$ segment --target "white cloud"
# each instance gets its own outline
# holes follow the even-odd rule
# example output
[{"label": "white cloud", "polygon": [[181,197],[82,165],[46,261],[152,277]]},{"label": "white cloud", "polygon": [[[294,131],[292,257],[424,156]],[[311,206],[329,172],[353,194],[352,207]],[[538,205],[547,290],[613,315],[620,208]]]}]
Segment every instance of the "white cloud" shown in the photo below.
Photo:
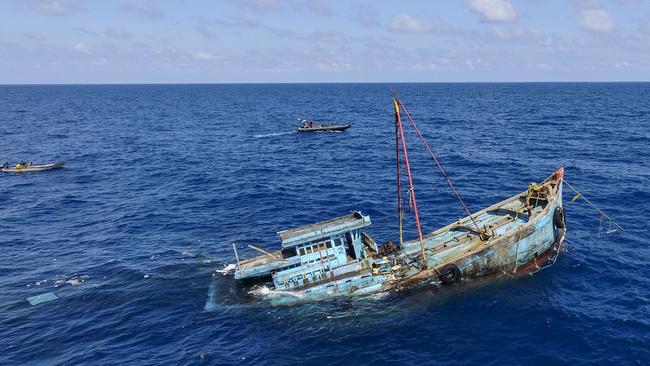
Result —
[{"label": "white cloud", "polygon": [[395,17],[391,23],[390,28],[392,31],[406,33],[421,33],[431,31],[433,27],[431,23],[425,20],[410,16],[405,14],[402,14]]},{"label": "white cloud", "polygon": [[25,5],[31,7],[35,11],[46,14],[60,16],[65,16],[75,11],[79,11],[83,9],[85,4],[85,0],[14,0],[14,2],[20,5],[25,6]]},{"label": "white cloud", "polygon": [[325,17],[330,17],[335,14],[333,10],[327,5],[319,0],[309,0],[304,2],[304,6],[310,11],[315,14]]},{"label": "white cloud", "polygon": [[614,63],[614,67],[618,69],[625,69],[630,67],[633,66],[630,62],[624,61],[620,62],[616,62]]},{"label": "white cloud", "polygon": [[126,14],[142,19],[154,21],[160,21],[167,18],[167,14],[158,6],[158,4],[150,0],[145,0],[147,1],[142,1],[133,3],[129,3],[121,7],[121,11]]},{"label": "white cloud", "polygon": [[517,14],[511,3],[507,0],[471,0],[470,5],[472,9],[479,14],[484,21],[493,22],[507,22],[516,19]]},{"label": "white cloud", "polygon": [[531,27],[516,27],[510,28],[502,26],[494,26],[492,30],[494,36],[497,40],[507,42],[515,42],[539,45],[542,46],[549,46],[553,45],[554,41],[552,37],[546,34],[542,33]]},{"label": "white cloud", "polygon": [[582,27],[590,31],[597,32],[610,32],[614,29],[614,24],[609,14],[605,10],[601,9],[586,9],[579,12],[577,18],[577,23]]},{"label": "white cloud", "polygon": [[205,50],[203,51],[199,51],[192,54],[192,57],[196,59],[203,60],[213,61],[220,60],[224,58],[223,55],[215,51],[209,50]]},{"label": "white cloud", "polygon": [[319,69],[330,72],[345,71],[350,71],[354,69],[352,65],[348,63],[344,63],[333,61],[329,60],[331,61],[320,61],[316,64]]},{"label": "white cloud", "polygon": [[77,42],[73,47],[74,50],[81,53],[85,54],[89,54],[91,53],[90,51],[83,42]]}]

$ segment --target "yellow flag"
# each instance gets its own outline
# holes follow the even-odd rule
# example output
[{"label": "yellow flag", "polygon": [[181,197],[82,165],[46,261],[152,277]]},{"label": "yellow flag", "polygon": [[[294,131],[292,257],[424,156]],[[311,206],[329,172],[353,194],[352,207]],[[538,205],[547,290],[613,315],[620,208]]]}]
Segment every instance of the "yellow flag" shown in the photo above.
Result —
[{"label": "yellow flag", "polygon": [[571,202],[575,202],[576,201],[582,197],[578,192],[572,199]]}]

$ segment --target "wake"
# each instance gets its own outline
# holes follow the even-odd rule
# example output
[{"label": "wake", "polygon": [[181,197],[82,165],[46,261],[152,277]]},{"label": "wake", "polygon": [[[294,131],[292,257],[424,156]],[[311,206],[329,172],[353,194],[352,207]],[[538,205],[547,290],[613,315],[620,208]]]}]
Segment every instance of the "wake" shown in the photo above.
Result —
[{"label": "wake", "polygon": [[294,130],[295,131],[281,132],[276,133],[264,134],[254,135],[255,138],[262,138],[275,137],[280,136],[293,134],[298,132]]}]

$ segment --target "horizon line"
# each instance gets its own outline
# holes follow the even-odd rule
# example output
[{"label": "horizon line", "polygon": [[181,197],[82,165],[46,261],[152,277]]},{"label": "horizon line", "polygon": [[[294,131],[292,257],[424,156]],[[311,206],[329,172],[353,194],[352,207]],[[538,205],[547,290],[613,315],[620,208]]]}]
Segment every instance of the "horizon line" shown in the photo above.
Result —
[{"label": "horizon line", "polygon": [[602,84],[613,83],[650,83],[650,80],[628,81],[630,80],[578,80],[566,81],[558,80],[556,81],[365,81],[315,82],[134,82],[112,83],[12,83],[0,83],[0,87],[9,86],[99,86],[138,85],[306,85],[321,84],[326,85],[349,84],[545,84],[558,83],[575,84],[598,83]]}]

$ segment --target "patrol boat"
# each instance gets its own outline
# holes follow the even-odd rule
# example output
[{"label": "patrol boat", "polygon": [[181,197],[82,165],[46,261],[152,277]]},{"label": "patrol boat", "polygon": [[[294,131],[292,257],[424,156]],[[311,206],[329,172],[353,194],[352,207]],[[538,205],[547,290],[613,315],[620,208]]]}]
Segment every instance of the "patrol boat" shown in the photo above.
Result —
[{"label": "patrol boat", "polygon": [[322,124],[311,120],[303,120],[301,124],[297,128],[297,132],[340,132],[346,130],[352,126],[348,124],[344,125],[326,124]]},{"label": "patrol boat", "polygon": [[[226,266],[220,273],[227,275],[233,273],[236,280],[253,279],[265,285],[250,292],[268,298],[274,305],[326,299],[341,296],[352,296],[398,290],[424,282],[448,285],[472,278],[488,275],[537,271],[554,263],[561,251],[566,232],[562,198],[564,170],[560,168],[539,184],[531,183],[527,190],[472,214],[452,183],[401,100],[394,98],[398,217],[399,223],[399,241],[394,245],[389,242],[379,248],[373,238],[362,230],[371,225],[370,217],[359,212],[306,226],[278,232],[281,242],[281,250],[271,252],[252,246],[262,255],[241,261],[233,243],[237,263]],[[448,185],[457,197],[468,216],[425,235],[422,231],[401,116],[402,108]],[[402,205],[402,193],[406,193],[413,211],[418,237],[404,242],[403,233],[404,209]],[[402,171],[404,167],[408,177],[408,191],[402,192]]]}]

